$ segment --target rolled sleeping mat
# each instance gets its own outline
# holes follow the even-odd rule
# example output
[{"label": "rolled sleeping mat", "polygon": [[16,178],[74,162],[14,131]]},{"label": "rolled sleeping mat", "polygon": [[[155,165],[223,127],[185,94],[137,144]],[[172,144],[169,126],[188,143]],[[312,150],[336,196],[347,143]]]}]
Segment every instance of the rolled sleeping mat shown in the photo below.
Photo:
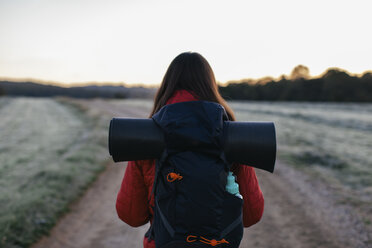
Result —
[{"label": "rolled sleeping mat", "polygon": [[226,121],[224,124],[224,132],[226,132],[224,148],[225,156],[228,161],[247,165],[268,171],[273,173],[276,159],[276,136],[274,123],[270,122],[236,122]]},{"label": "rolled sleeping mat", "polygon": [[[274,171],[276,152],[276,142],[275,127],[272,122],[235,122],[225,121],[224,126],[225,138],[224,148],[226,159],[231,162],[240,163],[271,172]],[[110,123],[109,134],[109,152],[115,162],[138,160],[153,159],[159,158],[165,147],[164,137],[161,129],[156,125],[152,119],[117,118],[113,118]]]},{"label": "rolled sleeping mat", "polygon": [[153,159],[158,158],[164,149],[165,145],[162,130],[156,125],[152,119],[119,118],[114,118],[110,121],[109,134],[109,152],[115,162],[138,160]]}]

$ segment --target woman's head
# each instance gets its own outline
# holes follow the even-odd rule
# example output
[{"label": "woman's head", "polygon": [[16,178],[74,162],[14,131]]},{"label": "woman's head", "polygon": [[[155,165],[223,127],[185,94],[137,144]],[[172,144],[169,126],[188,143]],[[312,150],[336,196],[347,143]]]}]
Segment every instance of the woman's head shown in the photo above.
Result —
[{"label": "woman's head", "polygon": [[218,88],[213,71],[208,62],[203,56],[198,53],[192,52],[185,52],[177,56],[170,64],[165,74],[159,89],[155,97],[154,107],[150,116],[157,112],[162,107],[163,107],[176,90],[183,89],[190,91],[197,98],[200,100],[210,101],[219,103],[225,107],[225,109],[231,120],[236,120],[233,112],[224,100],[219,93]]}]

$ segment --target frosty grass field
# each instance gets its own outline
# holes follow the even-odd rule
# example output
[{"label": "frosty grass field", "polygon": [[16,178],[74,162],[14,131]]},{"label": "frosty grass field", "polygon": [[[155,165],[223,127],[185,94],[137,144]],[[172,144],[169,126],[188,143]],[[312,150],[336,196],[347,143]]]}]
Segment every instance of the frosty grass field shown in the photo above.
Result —
[{"label": "frosty grass field", "polygon": [[103,168],[103,164],[108,160],[106,148],[107,141],[106,126],[108,118],[102,122],[97,118],[91,117],[80,110],[69,105],[63,104],[51,99],[13,98],[0,98],[0,236],[0,247],[26,247],[32,243],[42,234],[47,232],[65,210],[68,204],[79,196],[87,186]]},{"label": "frosty grass field", "polygon": [[[41,234],[46,233],[66,209],[68,204],[79,196],[109,160],[107,149],[107,130],[110,116],[80,108],[65,100],[26,98],[3,98],[0,103],[0,246],[13,247],[25,247],[34,242]],[[229,102],[235,112],[239,121],[272,121],[276,124],[278,148],[278,158],[300,170],[346,192],[345,202],[363,210],[364,213],[371,213],[372,193],[372,104],[296,103],[256,102]],[[143,109],[149,112],[153,102],[146,100],[111,100],[110,103],[124,108],[133,107]],[[371,224],[370,219],[366,219],[366,224]]]}]

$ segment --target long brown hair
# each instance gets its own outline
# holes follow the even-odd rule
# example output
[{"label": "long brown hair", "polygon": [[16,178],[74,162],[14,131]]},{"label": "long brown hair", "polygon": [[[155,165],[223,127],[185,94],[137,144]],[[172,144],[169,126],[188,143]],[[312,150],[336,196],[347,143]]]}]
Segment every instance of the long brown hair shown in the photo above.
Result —
[{"label": "long brown hair", "polygon": [[151,117],[166,104],[167,100],[171,97],[176,90],[181,89],[187,90],[194,94],[197,99],[219,103],[224,107],[230,120],[235,120],[235,116],[234,113],[219,93],[218,88],[213,71],[207,60],[201,55],[195,52],[186,52],[180,54],[172,61],[167,70],[162,81],[161,85],[156,94],[153,108],[149,117]]}]

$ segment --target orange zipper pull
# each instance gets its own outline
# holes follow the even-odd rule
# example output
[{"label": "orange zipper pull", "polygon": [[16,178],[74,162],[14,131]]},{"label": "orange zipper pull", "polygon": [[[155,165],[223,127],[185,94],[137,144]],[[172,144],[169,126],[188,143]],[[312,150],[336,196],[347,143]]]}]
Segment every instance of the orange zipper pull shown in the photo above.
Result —
[{"label": "orange zipper pull", "polygon": [[183,177],[179,174],[172,172],[170,173],[168,173],[167,177],[167,181],[170,182],[172,182],[176,180],[181,180]]}]

